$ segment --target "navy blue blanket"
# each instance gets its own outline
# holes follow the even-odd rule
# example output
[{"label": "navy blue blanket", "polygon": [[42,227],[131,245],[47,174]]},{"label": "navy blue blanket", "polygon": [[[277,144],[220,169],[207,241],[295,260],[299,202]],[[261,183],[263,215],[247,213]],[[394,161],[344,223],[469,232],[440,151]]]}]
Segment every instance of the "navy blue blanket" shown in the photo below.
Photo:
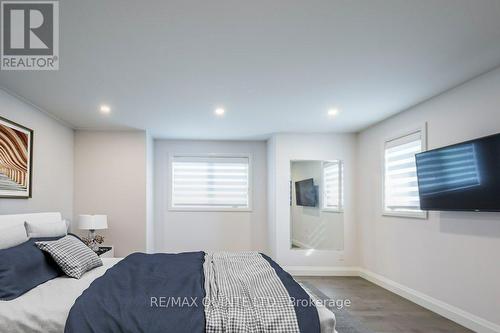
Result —
[{"label": "navy blue blanket", "polygon": [[[136,253],[127,257],[108,270],[103,276],[95,280],[76,301],[69,314],[64,333],[79,333],[96,332],[100,333],[129,332],[143,332],[152,333],[156,332],[189,333],[205,332],[205,318],[203,300],[205,295],[203,266],[204,252],[175,254],[148,254]],[[320,333],[318,314],[315,307],[296,304],[295,309],[301,333]],[[289,293],[293,300],[309,300],[308,296],[298,284],[269,257],[263,256],[273,267]]]}]

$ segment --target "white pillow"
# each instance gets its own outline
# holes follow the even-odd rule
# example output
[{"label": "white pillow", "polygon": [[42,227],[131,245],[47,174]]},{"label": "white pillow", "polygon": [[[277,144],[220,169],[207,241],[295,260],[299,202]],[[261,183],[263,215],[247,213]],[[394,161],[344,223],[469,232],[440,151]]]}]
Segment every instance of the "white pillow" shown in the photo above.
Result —
[{"label": "white pillow", "polygon": [[27,233],[25,227],[21,223],[17,225],[13,225],[8,227],[0,227],[0,249],[4,249],[16,246],[25,242],[28,241]]},{"label": "white pillow", "polygon": [[67,226],[65,221],[61,220],[62,221],[57,221],[45,223],[35,223],[25,222],[26,230],[29,238],[50,237],[56,237],[63,236],[67,235]]}]

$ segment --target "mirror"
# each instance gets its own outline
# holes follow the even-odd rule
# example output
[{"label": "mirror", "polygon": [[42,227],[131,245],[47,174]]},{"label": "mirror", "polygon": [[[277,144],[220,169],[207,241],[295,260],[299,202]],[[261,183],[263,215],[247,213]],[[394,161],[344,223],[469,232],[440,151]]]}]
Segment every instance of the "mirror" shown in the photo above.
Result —
[{"label": "mirror", "polygon": [[323,161],[305,160],[291,161],[290,200],[291,238],[291,249],[300,250],[344,250],[343,178],[343,163],[339,160]]}]

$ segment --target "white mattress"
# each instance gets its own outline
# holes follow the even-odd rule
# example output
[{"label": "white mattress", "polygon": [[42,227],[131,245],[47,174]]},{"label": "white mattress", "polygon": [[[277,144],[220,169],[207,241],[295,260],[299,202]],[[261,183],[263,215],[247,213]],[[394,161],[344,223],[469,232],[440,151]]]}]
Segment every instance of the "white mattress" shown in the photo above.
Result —
[{"label": "white mattress", "polygon": [[[334,314],[324,306],[321,302],[317,302],[316,305],[318,312],[320,323],[321,333],[336,333],[337,331],[335,330],[336,326],[336,318]],[[320,300],[313,295],[310,291],[301,284],[302,288],[306,291],[313,300],[318,301]]]},{"label": "white mattress", "polygon": [[[102,258],[104,265],[84,274],[80,280],[67,277],[59,277],[40,285],[14,300],[10,301],[0,301],[0,332],[19,333],[32,333],[36,332],[51,333],[59,333],[64,332],[64,326],[69,312],[77,297],[81,295],[84,290],[88,288],[92,281],[104,274],[106,270],[118,262],[122,258]],[[317,306],[321,327],[321,333],[335,333],[335,315],[323,306]]]}]

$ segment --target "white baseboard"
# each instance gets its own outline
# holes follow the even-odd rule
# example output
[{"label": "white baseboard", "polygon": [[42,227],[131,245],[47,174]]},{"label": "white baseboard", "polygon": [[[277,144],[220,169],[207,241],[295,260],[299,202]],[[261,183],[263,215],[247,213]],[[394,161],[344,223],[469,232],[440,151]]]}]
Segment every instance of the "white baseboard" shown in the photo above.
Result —
[{"label": "white baseboard", "polygon": [[483,333],[500,333],[500,326],[449,304],[441,301],[403,285],[370,271],[363,269],[359,269],[359,276],[390,291],[415,303],[442,316],[476,332]]},{"label": "white baseboard", "polygon": [[283,266],[283,269],[289,273],[294,276],[359,276],[359,267],[348,267],[350,266],[342,267],[318,266]]},{"label": "white baseboard", "polygon": [[411,301],[423,307],[478,333],[500,333],[500,325],[494,323],[451,305],[415,290],[373,272],[357,267],[302,266],[282,266],[286,271],[295,276],[358,276]]}]

